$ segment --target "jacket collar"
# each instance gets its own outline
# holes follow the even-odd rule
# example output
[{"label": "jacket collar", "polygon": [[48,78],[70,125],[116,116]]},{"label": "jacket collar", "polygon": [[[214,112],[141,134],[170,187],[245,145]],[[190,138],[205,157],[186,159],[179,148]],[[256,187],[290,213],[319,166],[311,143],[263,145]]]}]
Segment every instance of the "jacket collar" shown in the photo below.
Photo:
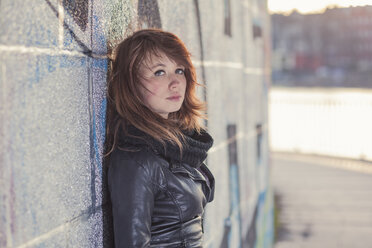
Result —
[{"label": "jacket collar", "polygon": [[206,193],[206,197],[208,201],[209,202],[213,200],[214,198],[215,180],[213,175],[206,165],[203,162],[199,168],[193,168],[187,164],[183,164],[179,163],[175,162],[177,163],[169,163],[169,169],[170,169],[172,173],[179,173],[184,174],[196,181],[201,181],[205,183],[208,187],[208,189]]},{"label": "jacket collar", "polygon": [[183,131],[185,139],[183,144],[182,157],[178,146],[169,142],[165,142],[165,146],[147,134],[133,126],[128,126],[126,131],[130,135],[124,136],[126,135],[121,134],[119,138],[119,146],[125,149],[149,147],[157,154],[161,156],[167,160],[171,162],[186,163],[192,167],[197,168],[201,166],[202,162],[206,159],[208,150],[210,149],[213,144],[213,138],[203,129],[199,134],[195,131],[189,131],[191,132]]}]

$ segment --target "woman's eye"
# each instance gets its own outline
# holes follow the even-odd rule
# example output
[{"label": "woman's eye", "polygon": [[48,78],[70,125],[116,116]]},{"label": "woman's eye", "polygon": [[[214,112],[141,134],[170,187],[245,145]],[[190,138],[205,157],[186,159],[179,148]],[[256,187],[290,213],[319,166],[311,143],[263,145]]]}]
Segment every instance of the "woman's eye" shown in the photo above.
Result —
[{"label": "woman's eye", "polygon": [[177,69],[176,72],[176,74],[184,74],[184,69]]},{"label": "woman's eye", "polygon": [[165,74],[164,70],[159,70],[154,73],[156,77],[157,76],[160,76]]}]

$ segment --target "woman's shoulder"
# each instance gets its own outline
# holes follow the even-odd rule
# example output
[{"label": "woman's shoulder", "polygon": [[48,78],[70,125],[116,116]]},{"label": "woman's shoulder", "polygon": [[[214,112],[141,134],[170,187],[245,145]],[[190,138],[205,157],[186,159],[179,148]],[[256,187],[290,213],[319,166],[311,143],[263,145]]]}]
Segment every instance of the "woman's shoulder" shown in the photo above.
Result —
[{"label": "woman's shoulder", "polygon": [[155,177],[158,179],[164,175],[163,170],[164,166],[168,166],[168,162],[162,158],[158,156],[155,152],[150,149],[143,148],[135,151],[128,151],[117,148],[110,154],[109,171],[111,166],[111,168],[115,168],[127,171],[137,171],[135,172],[141,171],[151,177]]},{"label": "woman's shoulder", "polygon": [[110,156],[110,160],[113,161],[128,160],[132,160],[141,166],[149,166],[154,164],[157,165],[157,164],[161,165],[165,163],[168,163],[164,159],[157,155],[154,151],[149,148],[141,148],[130,150],[128,150],[117,148],[116,147]]}]

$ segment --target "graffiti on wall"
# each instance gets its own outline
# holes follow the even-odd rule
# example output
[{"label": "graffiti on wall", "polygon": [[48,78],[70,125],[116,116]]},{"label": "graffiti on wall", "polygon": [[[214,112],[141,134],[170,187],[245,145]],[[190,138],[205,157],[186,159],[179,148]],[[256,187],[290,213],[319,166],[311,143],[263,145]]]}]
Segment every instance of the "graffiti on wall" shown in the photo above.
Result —
[{"label": "graffiti on wall", "polygon": [[[88,86],[90,113],[90,144],[91,149],[90,153],[91,161],[91,208],[87,211],[93,214],[100,206],[103,200],[98,197],[101,193],[101,182],[100,175],[102,175],[102,156],[105,132],[105,118],[106,106],[105,91],[107,67],[107,58],[100,56],[105,50],[105,36],[99,21],[99,16],[96,15],[93,4],[89,4],[89,0],[81,0],[77,1],[71,0],[65,0],[61,1],[64,12],[61,19],[61,13],[58,7],[52,4],[50,0],[45,0],[50,9],[55,15],[57,19],[62,20],[64,30],[63,43],[64,49],[69,49],[73,44],[77,44],[77,48],[87,57],[81,56],[79,64],[75,63],[76,59],[72,59],[68,56],[63,56],[60,63],[53,63],[54,67],[88,68]],[[51,64],[56,58],[52,56],[46,56],[51,59],[45,65],[39,64],[35,69],[35,73],[46,72],[52,73],[51,69]],[[89,38],[84,43],[84,35]],[[92,52],[94,47],[97,52]],[[45,70],[45,66],[50,69]],[[40,80],[40,76],[36,79]]]},{"label": "graffiti on wall", "polygon": [[64,7],[65,10],[70,14],[81,29],[83,31],[85,31],[87,27],[88,21],[88,7],[89,1],[87,0],[75,0],[77,1],[71,0],[63,0],[62,3]]},{"label": "graffiti on wall", "polygon": [[241,225],[240,200],[239,179],[238,156],[237,151],[236,126],[235,124],[231,124],[227,126],[227,135],[229,142],[228,148],[229,166],[229,195],[230,201],[229,213],[228,217],[224,220],[224,234],[220,248],[227,248],[234,247],[239,248],[242,246],[241,241]]},{"label": "graffiti on wall", "polygon": [[[71,3],[73,2],[71,1],[64,0],[63,2],[64,6],[68,13],[70,13],[75,21],[83,31],[85,31],[88,21],[88,0],[85,0],[86,4],[81,3],[77,5]],[[63,27],[69,32],[71,36],[81,48],[83,53],[87,55],[87,56],[91,56],[92,52],[84,42],[82,42],[71,28],[66,22],[64,19],[63,23]],[[48,5],[53,13],[56,15],[57,19],[60,17],[60,13],[58,11],[58,6],[54,6],[50,1],[51,0],[45,0],[45,1]],[[78,10],[77,7],[81,7]]]},{"label": "graffiti on wall", "polygon": [[257,165],[261,165],[262,161],[262,141],[263,135],[262,124],[256,124],[256,163]]},{"label": "graffiti on wall", "polygon": [[142,28],[160,28],[162,27],[158,3],[156,0],[154,1],[139,0],[138,3],[138,13],[139,27]]},{"label": "graffiti on wall", "polygon": [[252,10],[253,14],[252,18],[253,28],[252,26],[253,33],[253,37],[254,39],[261,38],[263,34],[263,26],[262,15],[263,17],[262,12],[267,10],[263,9],[264,0],[253,0],[252,3]]},{"label": "graffiti on wall", "polygon": [[225,35],[232,37],[231,24],[231,1],[229,0],[224,0],[224,31]]},{"label": "graffiti on wall", "polygon": [[[105,31],[109,30],[114,33],[121,33],[117,37],[123,38],[125,29],[132,31],[139,28],[162,28],[162,18],[160,14],[158,1],[147,1],[143,0],[133,1],[109,0],[112,6],[118,7],[116,12],[112,12],[104,28],[102,14],[94,1],[84,0],[62,0],[56,1],[44,0],[56,18],[63,29],[63,40],[59,49],[74,53],[70,56],[65,54],[61,56],[49,55],[37,57],[35,63],[30,65],[34,70],[28,81],[29,87],[37,83],[49,74],[53,74],[60,68],[65,68],[87,72],[87,80],[82,80],[82,84],[87,84],[89,106],[90,150],[90,181],[91,205],[87,211],[90,216],[102,209],[102,205],[105,201],[102,191],[105,176],[102,161],[103,146],[105,137],[106,87],[106,78],[108,69],[108,61],[106,57],[107,44],[112,37]],[[240,196],[239,171],[236,135],[236,125],[228,125],[227,130],[228,139],[236,139],[229,143],[228,149],[229,165],[229,194],[230,198],[227,204],[229,210],[227,218],[218,221],[224,222],[224,230],[220,230],[224,235],[222,241],[218,240],[220,247],[243,247],[248,243],[248,247],[252,247],[261,240],[256,238],[265,228],[256,224],[262,220],[271,212],[268,203],[266,189],[261,191],[254,209],[252,206],[253,217],[249,218],[249,223],[242,223],[241,201],[252,196],[244,195]],[[200,7],[198,0],[194,0],[193,4],[196,23],[197,36],[195,40],[199,42],[199,46],[201,65],[201,80],[206,84],[206,74],[203,62],[205,58]],[[224,25],[224,33],[228,36],[232,36],[231,7],[231,0],[224,0],[225,8]],[[262,127],[257,125],[257,164],[266,166],[262,161],[263,153],[262,148]],[[126,9],[131,9],[137,16],[131,16]],[[11,179],[9,188],[13,191],[13,179]],[[127,22],[123,18],[127,14],[131,20]],[[207,100],[205,87],[203,89],[204,100]],[[241,233],[242,225],[246,227],[244,231],[249,233]],[[5,241],[0,238],[0,247]],[[130,22],[136,25],[130,26]],[[104,236],[108,233],[104,231]]]}]

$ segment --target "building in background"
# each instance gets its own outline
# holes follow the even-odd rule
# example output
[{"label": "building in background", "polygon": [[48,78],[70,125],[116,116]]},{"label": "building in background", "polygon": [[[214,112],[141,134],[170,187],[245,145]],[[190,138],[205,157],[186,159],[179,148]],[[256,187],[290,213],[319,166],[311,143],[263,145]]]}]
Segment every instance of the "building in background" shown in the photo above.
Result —
[{"label": "building in background", "polygon": [[365,6],[363,7],[338,8],[328,9],[323,14],[310,14],[304,15],[294,11],[289,16],[278,14],[271,15],[272,27],[272,44],[273,48],[272,61],[272,68],[273,84],[293,86],[371,87],[372,86],[372,6]]}]

